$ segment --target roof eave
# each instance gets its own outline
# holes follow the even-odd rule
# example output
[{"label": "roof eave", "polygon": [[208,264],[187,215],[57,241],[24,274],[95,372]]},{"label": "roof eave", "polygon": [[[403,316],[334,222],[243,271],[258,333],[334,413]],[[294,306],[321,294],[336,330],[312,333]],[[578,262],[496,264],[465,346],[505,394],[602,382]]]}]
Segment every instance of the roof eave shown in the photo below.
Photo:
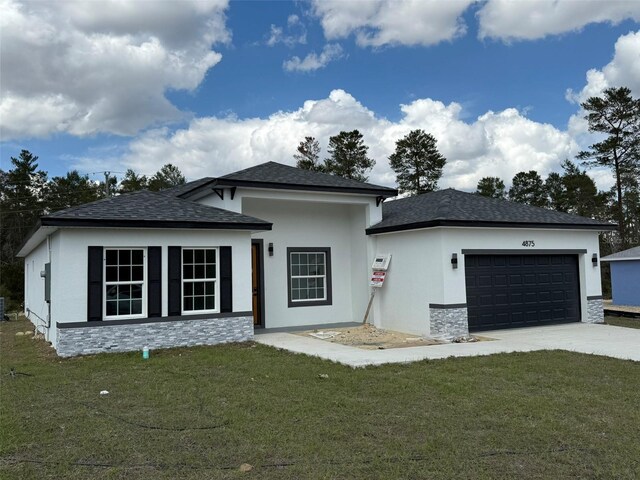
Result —
[{"label": "roof eave", "polygon": [[610,258],[604,257],[600,259],[603,262],[611,262],[630,261],[640,261],[640,257],[624,257]]},{"label": "roof eave", "polygon": [[57,230],[57,227],[47,226],[43,226],[40,219],[38,221],[24,240],[18,249],[16,254],[16,258],[21,258],[25,257],[36,247],[42,243],[46,238]]},{"label": "roof eave", "polygon": [[377,227],[373,226],[366,229],[366,235],[396,232],[437,227],[460,227],[483,228],[534,228],[571,230],[569,229],[586,230],[611,231],[616,229],[618,225],[610,224],[567,224],[545,223],[521,222],[500,222],[476,221],[440,220],[442,219],[422,222],[417,222],[395,226]]},{"label": "roof eave", "polygon": [[[342,187],[334,186],[306,185],[272,182],[249,181],[219,178],[215,180],[210,184],[207,184],[199,188],[205,189],[218,186],[221,187],[238,187],[257,188],[272,189],[325,192],[340,193],[361,194],[375,196],[381,196],[386,198],[394,197],[398,195],[398,191],[394,189],[383,187],[378,189],[372,188]],[[189,192],[190,195],[195,193],[200,189],[196,189]]]},{"label": "roof eave", "polygon": [[41,224],[45,226],[68,227],[107,228],[144,228],[177,229],[244,230],[259,231],[272,230],[272,223],[266,222],[204,222],[182,221],[142,220],[106,219],[47,218],[41,218]]}]

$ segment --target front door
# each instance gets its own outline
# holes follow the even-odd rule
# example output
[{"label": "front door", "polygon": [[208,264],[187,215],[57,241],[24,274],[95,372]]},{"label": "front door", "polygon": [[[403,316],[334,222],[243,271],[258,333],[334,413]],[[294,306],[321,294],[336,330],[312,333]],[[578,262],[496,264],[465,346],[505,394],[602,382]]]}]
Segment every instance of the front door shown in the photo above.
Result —
[{"label": "front door", "polygon": [[252,291],[253,313],[254,326],[264,326],[264,312],[263,289],[263,274],[262,270],[263,266],[262,249],[263,244],[262,240],[253,240],[251,245],[252,249]]}]

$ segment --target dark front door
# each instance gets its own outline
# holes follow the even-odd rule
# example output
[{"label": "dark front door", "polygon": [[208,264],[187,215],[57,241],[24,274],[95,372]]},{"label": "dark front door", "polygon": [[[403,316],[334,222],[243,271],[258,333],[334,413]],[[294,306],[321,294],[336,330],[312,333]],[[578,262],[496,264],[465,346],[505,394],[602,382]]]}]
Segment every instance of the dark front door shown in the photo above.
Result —
[{"label": "dark front door", "polygon": [[262,247],[264,243],[260,240],[252,240],[252,290],[253,312],[254,326],[264,326],[264,308],[263,285],[263,259],[262,255],[263,251]]},{"label": "dark front door", "polygon": [[465,273],[469,329],[473,331],[504,328],[536,326],[580,321],[580,293],[578,270],[578,260],[576,255],[548,255],[465,255]]}]

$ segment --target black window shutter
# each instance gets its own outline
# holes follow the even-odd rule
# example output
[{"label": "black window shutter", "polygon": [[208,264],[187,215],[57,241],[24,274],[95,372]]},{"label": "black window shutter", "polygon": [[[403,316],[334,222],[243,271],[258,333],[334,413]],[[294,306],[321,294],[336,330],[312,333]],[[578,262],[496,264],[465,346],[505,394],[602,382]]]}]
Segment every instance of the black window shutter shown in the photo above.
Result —
[{"label": "black window shutter", "polygon": [[103,247],[99,246],[88,246],[88,281],[87,304],[87,321],[102,321],[103,317],[103,310],[102,306],[103,300]]},{"label": "black window shutter", "polygon": [[182,267],[181,254],[181,247],[177,246],[168,246],[168,316],[181,316],[181,271]]},{"label": "black window shutter", "polygon": [[233,312],[232,297],[232,246],[220,247],[220,312]]},{"label": "black window shutter", "polygon": [[149,317],[160,317],[162,312],[161,291],[162,291],[161,274],[161,247],[157,246],[153,246],[147,248],[148,287],[147,291],[148,299],[147,313]]}]

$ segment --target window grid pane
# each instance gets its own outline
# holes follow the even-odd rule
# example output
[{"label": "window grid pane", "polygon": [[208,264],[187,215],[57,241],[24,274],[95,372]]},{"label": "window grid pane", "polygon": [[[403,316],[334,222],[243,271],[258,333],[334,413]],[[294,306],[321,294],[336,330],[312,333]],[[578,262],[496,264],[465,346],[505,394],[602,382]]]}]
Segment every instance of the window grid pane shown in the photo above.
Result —
[{"label": "window grid pane", "polygon": [[106,249],[105,256],[105,313],[107,317],[142,315],[144,275],[144,249]]},{"label": "window grid pane", "polygon": [[291,301],[309,301],[326,300],[325,277],[326,273],[326,254],[323,252],[291,252],[290,257]]},{"label": "window grid pane", "polygon": [[217,273],[217,249],[183,249],[182,259],[183,261],[183,311],[188,312],[216,310],[216,305],[215,288]]}]

